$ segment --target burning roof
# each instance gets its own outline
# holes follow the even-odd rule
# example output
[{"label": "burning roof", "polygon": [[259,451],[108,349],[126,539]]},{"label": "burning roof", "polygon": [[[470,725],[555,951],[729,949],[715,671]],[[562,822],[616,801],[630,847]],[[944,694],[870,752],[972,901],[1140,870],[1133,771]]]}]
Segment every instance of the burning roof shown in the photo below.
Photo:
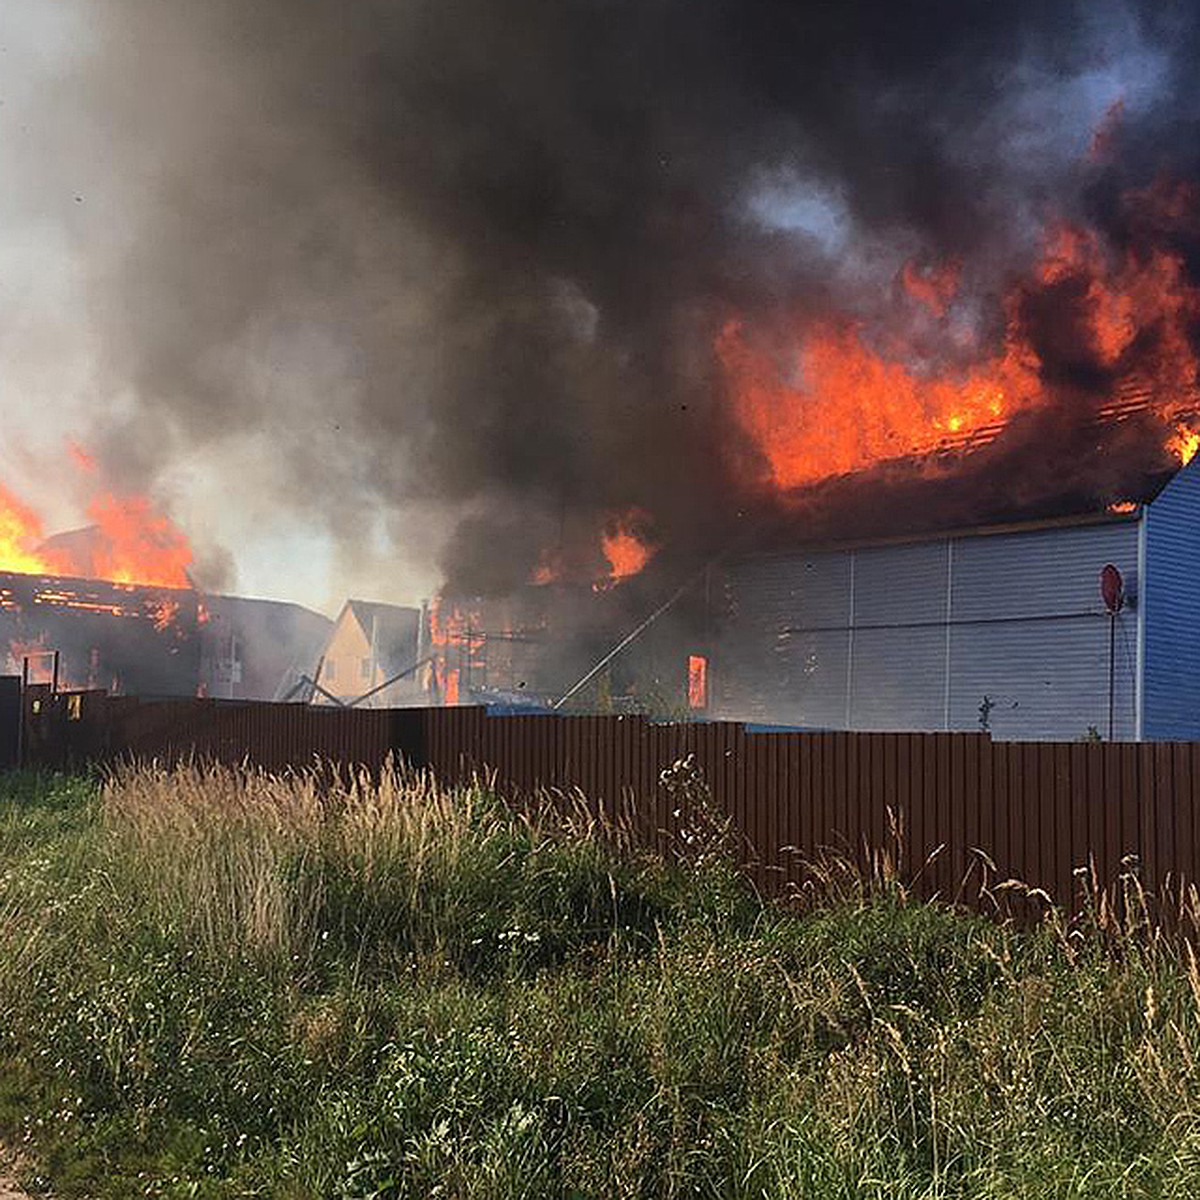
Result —
[{"label": "burning roof", "polygon": [[117,496],[103,490],[92,495],[86,507],[93,523],[86,527],[46,537],[38,513],[0,485],[0,570],[35,575],[53,575],[173,588],[191,588],[189,569],[194,559],[190,543],[180,529],[144,496]]}]

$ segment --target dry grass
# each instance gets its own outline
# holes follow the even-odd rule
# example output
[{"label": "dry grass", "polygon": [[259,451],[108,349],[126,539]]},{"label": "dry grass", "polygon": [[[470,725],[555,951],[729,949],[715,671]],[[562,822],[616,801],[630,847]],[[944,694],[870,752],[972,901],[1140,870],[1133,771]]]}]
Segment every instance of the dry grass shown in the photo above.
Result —
[{"label": "dry grass", "polygon": [[[687,817],[679,867],[614,853],[617,834],[589,821],[585,806],[546,801],[521,814],[499,804],[484,782],[455,793],[403,772],[335,780],[201,769],[118,773],[93,792],[43,780],[0,804],[0,1067],[0,1132],[33,1146],[61,1196],[447,1197],[536,1200],[575,1196],[931,1198],[1188,1197],[1200,1194],[1200,989],[1194,892],[1146,896],[1133,870],[1106,896],[1082,876],[1091,901],[1080,920],[1052,912],[1022,929],[914,901],[882,853],[867,876],[834,857],[813,865],[795,911],[763,906],[724,865],[730,832],[685,761],[664,780]],[[1020,890],[987,883],[1001,904]]]}]

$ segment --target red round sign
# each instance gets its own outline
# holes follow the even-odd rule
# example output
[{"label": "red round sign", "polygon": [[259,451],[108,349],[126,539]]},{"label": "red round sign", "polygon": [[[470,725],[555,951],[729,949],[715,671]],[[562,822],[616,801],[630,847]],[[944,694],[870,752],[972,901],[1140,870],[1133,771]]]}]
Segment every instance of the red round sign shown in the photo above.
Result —
[{"label": "red round sign", "polygon": [[1107,611],[1112,614],[1119,612],[1123,606],[1124,600],[1124,587],[1122,575],[1117,567],[1112,564],[1106,564],[1100,574],[1100,590]]}]

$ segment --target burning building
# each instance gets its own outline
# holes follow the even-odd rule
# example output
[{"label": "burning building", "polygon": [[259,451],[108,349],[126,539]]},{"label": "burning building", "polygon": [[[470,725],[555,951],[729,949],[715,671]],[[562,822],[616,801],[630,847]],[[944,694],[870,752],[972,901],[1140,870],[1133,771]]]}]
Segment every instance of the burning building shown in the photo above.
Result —
[{"label": "burning building", "polygon": [[0,572],[0,668],[12,674],[28,673],[32,682],[49,682],[57,662],[58,684],[62,689],[103,689],[112,693],[146,696],[207,696],[242,699],[280,699],[310,669],[332,623],[327,618],[297,605],[239,597],[204,595],[191,588],[164,588],[92,579]]},{"label": "burning building", "polygon": [[94,524],[43,539],[37,515],[0,487],[0,585],[0,666],[13,673],[27,673],[35,682],[51,682],[56,675],[59,686],[147,696],[209,696],[252,699],[279,699],[311,665],[331,625],[328,619],[298,605],[199,592],[191,581],[192,550],[184,534],[142,498],[99,496],[89,506]]},{"label": "burning building", "polygon": [[[1002,738],[1074,740],[1088,736],[1124,739],[1196,739],[1200,734],[1200,577],[1194,569],[1200,549],[1200,468],[1185,468],[1152,498],[1115,504],[1111,511],[905,537],[819,545],[743,558],[725,572],[727,608],[718,657],[714,711],[722,717],[784,723],[819,729],[989,731]],[[1120,573],[1124,594],[1111,610],[1101,590],[1102,572],[1111,565]]]},{"label": "burning building", "polygon": [[3,648],[7,673],[22,674],[28,661],[31,680],[49,683],[50,660],[57,653],[58,685],[65,688],[103,689],[119,693],[149,695],[195,695],[201,676],[201,609],[198,594],[190,590],[149,587],[98,580],[4,572],[0,576],[0,644]]}]

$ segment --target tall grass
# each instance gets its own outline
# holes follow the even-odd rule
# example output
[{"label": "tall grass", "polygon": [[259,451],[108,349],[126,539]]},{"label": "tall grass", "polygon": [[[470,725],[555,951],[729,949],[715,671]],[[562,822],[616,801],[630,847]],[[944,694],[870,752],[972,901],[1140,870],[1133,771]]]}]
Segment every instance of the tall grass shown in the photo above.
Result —
[{"label": "tall grass", "polygon": [[683,829],[680,866],[638,856],[578,806],[545,804],[515,813],[481,784],[451,793],[421,774],[333,780],[194,768],[127,772],[103,782],[11,779],[0,813],[0,1140],[28,1146],[58,1195],[357,1197],[931,1197],[1189,1196],[1200,1194],[1200,968],[1181,926],[1160,926],[1131,878],[1121,905],[1096,902],[1082,923],[1054,914],[1027,931],[912,900],[885,870],[873,881],[826,869],[795,912],[761,904],[720,858],[720,821]]}]

